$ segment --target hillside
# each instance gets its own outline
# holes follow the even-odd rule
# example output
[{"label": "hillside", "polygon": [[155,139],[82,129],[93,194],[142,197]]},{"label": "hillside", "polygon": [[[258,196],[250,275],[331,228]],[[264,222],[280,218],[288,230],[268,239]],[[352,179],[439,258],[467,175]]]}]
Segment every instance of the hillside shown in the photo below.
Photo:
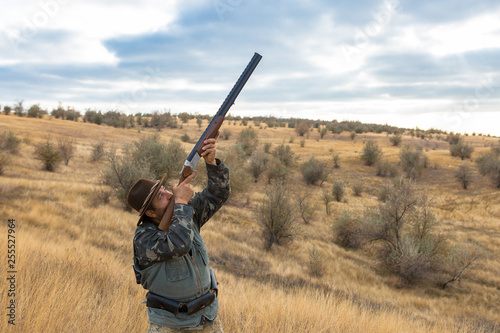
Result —
[{"label": "hillside", "polygon": [[[463,161],[450,155],[448,143],[442,140],[403,135],[403,143],[421,146],[430,160],[416,183],[417,188],[427,190],[433,200],[434,211],[439,219],[438,231],[455,243],[476,243],[484,254],[457,282],[450,283],[445,290],[432,283],[404,284],[395,276],[382,269],[370,251],[344,249],[333,242],[332,221],[344,210],[362,211],[365,207],[378,205],[377,190],[391,179],[376,176],[376,169],[363,164],[359,157],[367,140],[375,140],[390,161],[397,161],[400,148],[392,146],[386,133],[362,133],[352,141],[348,132],[337,134],[329,132],[321,139],[317,129],[308,132],[305,139],[298,137],[293,128],[254,126],[261,146],[268,142],[273,147],[284,143],[292,147],[297,165],[314,156],[331,166],[328,179],[321,185],[306,185],[296,165],[288,181],[293,188],[308,191],[316,204],[316,213],[309,225],[297,220],[300,231],[291,244],[265,250],[255,213],[264,198],[268,182],[264,175],[244,193],[237,193],[201,231],[220,284],[220,314],[225,332],[500,332],[500,192],[489,179],[478,174],[476,164],[466,160],[477,176],[468,189],[464,191],[454,178],[453,173]],[[47,116],[39,119],[0,115],[0,131],[11,131],[22,140],[19,153],[9,157],[9,162],[0,178],[0,205],[2,248],[7,249],[8,219],[15,219],[16,261],[15,297],[9,296],[9,285],[3,283],[0,304],[5,308],[15,299],[15,327],[9,325],[5,314],[0,331],[8,332],[145,332],[148,326],[144,302],[145,291],[136,284],[132,269],[132,241],[137,214],[125,211],[116,199],[105,205],[97,205],[90,200],[103,188],[101,176],[107,161],[91,162],[92,145],[103,139],[107,148],[118,148],[141,137],[159,133],[152,129],[121,129],[100,125],[62,120]],[[55,142],[60,137],[75,140],[76,152],[68,165],[61,164],[54,172],[41,171],[41,163],[33,158],[34,146],[49,139]],[[178,140],[187,132],[194,141],[202,132],[194,119],[180,128],[162,130],[159,134],[162,141]],[[331,203],[328,216],[321,195],[337,181],[342,181],[347,189],[345,200]],[[218,139],[219,156],[223,157],[236,142],[239,132],[249,127],[233,121],[223,125],[233,133],[228,140]],[[475,148],[472,160],[498,143],[498,138],[469,136],[463,139]],[[308,265],[314,247],[326,270],[321,277],[311,276]],[[352,184],[361,180],[365,189],[360,197],[353,195]],[[333,154],[340,154],[340,168],[333,168]],[[188,152],[194,143],[181,142],[183,148]],[[2,264],[7,276],[7,256],[3,255]],[[194,185],[199,191],[203,183],[200,179]]]}]

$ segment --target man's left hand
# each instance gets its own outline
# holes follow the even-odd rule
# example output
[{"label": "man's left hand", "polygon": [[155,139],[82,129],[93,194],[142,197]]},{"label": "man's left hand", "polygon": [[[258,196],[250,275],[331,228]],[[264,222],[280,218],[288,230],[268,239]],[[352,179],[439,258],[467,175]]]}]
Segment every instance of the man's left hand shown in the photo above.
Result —
[{"label": "man's left hand", "polygon": [[203,151],[201,155],[204,159],[207,164],[216,165],[215,154],[216,156],[216,140],[215,138],[211,138],[204,141],[204,145],[202,148]]}]

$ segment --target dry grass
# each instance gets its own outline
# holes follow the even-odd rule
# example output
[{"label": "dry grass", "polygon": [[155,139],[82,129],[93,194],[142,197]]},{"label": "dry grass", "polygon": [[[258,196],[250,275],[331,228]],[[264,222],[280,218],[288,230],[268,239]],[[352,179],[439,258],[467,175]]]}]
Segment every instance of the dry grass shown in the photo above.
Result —
[{"label": "dry grass", "polygon": [[[344,209],[359,210],[378,203],[374,192],[386,179],[375,176],[375,168],[364,166],[359,157],[366,140],[376,140],[390,161],[398,161],[399,148],[393,147],[385,134],[361,134],[353,142],[347,133],[334,135],[330,133],[321,140],[317,131],[310,132],[303,148],[298,137],[291,144],[289,138],[296,135],[292,128],[256,128],[260,143],[289,144],[295,153],[299,164],[312,156],[329,162],[332,167],[330,178],[321,186],[307,186],[296,170],[289,181],[310,191],[317,204],[316,218],[309,224],[302,224],[299,236],[291,245],[264,251],[259,228],[253,213],[264,196],[266,181],[263,176],[245,198],[224,207],[202,231],[220,283],[221,306],[220,313],[226,332],[493,332],[500,328],[500,226],[500,193],[485,178],[478,176],[467,191],[453,179],[453,172],[463,161],[450,157],[447,142],[403,137],[403,144],[411,142],[423,146],[431,165],[416,182],[419,188],[428,190],[434,200],[436,213],[442,221],[439,230],[454,242],[475,242],[487,253],[478,266],[445,290],[429,283],[405,288],[397,278],[380,269],[376,261],[362,251],[347,251],[334,244],[330,228],[333,218]],[[29,119],[0,115],[0,129],[12,130],[22,141],[20,154],[14,156],[0,179],[0,215],[3,221],[14,217],[18,226],[16,233],[18,281],[16,300],[18,305],[15,329],[3,318],[0,331],[9,332],[145,332],[148,325],[143,301],[145,292],[135,281],[131,267],[132,249],[131,244],[137,215],[123,211],[117,202],[99,206],[89,204],[91,196],[100,188],[100,173],[106,162],[90,163],[91,145],[99,139],[118,148],[142,135],[154,135],[154,131],[123,129],[52,119]],[[55,141],[60,135],[75,138],[76,151],[68,166],[61,164],[55,173],[43,172],[33,156],[34,145],[46,139],[49,134]],[[334,181],[342,181],[348,190],[346,202],[331,204],[331,215],[327,217],[321,199],[322,189],[330,189]],[[187,132],[192,138],[202,134],[194,120],[179,129],[160,132],[162,140],[178,139]],[[310,276],[308,269],[309,256],[315,246],[327,270],[321,278]],[[474,159],[498,138],[470,137],[465,140],[475,146]],[[223,125],[234,132],[229,141],[219,140],[219,149],[223,151],[236,142],[238,132],[246,127],[231,123]],[[365,189],[361,197],[353,196],[351,185],[361,178]],[[2,284],[0,305],[6,307],[8,303],[6,284]],[[334,169],[331,151],[340,154],[340,169]],[[1,223],[2,248],[6,248],[7,226]],[[188,152],[193,143],[181,143]],[[5,254],[1,263],[6,272],[7,263]]]}]

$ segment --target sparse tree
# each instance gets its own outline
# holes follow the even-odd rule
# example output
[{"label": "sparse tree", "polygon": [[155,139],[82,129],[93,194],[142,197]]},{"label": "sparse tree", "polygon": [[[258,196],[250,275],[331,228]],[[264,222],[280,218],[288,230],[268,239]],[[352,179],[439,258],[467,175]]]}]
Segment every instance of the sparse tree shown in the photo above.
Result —
[{"label": "sparse tree", "polygon": [[481,252],[478,246],[465,244],[463,245],[456,245],[450,252],[448,260],[448,269],[451,276],[448,280],[443,283],[442,289],[445,289],[448,284],[458,280],[462,276],[464,272],[472,267],[478,260],[481,256]]},{"label": "sparse tree", "polygon": [[307,190],[295,190],[294,193],[294,198],[297,205],[300,216],[305,224],[310,224],[309,223],[314,217],[316,208],[314,204],[312,203],[311,192]]}]

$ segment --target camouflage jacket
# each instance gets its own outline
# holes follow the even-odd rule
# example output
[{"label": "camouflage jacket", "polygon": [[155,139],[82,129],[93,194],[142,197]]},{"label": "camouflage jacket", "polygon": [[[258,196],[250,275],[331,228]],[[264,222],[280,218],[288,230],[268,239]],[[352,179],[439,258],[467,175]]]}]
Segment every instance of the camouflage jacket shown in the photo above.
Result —
[{"label": "camouflage jacket", "polygon": [[[227,167],[217,159],[217,166],[207,165],[208,185],[202,192],[196,193],[187,205],[176,203],[169,231],[161,231],[156,224],[148,220],[143,221],[136,229],[133,243],[134,247],[134,264],[141,274],[141,284],[145,289],[173,300],[185,302],[199,297],[208,292],[210,285],[209,260],[206,248],[200,235],[200,229],[226,201],[230,195],[229,174]],[[184,312],[176,315],[160,309],[148,308],[149,321],[159,325],[175,328],[197,327],[203,317],[210,322],[215,318],[218,308],[218,300],[199,312],[187,316]]]}]

